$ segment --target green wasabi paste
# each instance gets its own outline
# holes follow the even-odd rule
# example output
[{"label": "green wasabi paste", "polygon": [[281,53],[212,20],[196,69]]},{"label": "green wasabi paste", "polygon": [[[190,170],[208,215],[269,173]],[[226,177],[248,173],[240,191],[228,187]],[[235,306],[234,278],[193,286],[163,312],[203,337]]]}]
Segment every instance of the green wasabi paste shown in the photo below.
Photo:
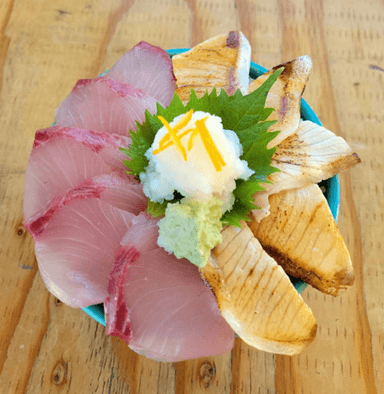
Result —
[{"label": "green wasabi paste", "polygon": [[166,251],[174,253],[177,258],[186,258],[192,263],[203,268],[206,264],[212,248],[221,243],[222,239],[221,233],[222,227],[222,223],[220,219],[222,215],[222,201],[215,197],[206,202],[198,200],[189,200],[185,198],[179,202],[171,204],[167,206],[164,218],[159,221],[159,232],[158,245],[164,248]]}]

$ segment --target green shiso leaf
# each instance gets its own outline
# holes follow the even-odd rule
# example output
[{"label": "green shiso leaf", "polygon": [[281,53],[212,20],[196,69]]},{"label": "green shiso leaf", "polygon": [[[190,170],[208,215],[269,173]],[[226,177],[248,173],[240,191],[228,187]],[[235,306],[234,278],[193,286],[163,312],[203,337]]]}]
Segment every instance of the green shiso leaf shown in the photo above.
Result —
[{"label": "green shiso leaf", "polygon": [[171,122],[175,117],[179,115],[187,112],[181,100],[177,94],[175,93],[173,98],[169,106],[165,108],[163,108],[158,102],[157,105],[157,112],[156,119],[160,122],[161,128],[163,125],[157,118],[160,115],[169,122]]},{"label": "green shiso leaf", "polygon": [[147,213],[149,214],[153,217],[157,217],[164,216],[168,204],[173,204],[180,201],[180,200],[184,198],[184,196],[178,192],[174,192],[174,198],[170,201],[165,201],[164,203],[160,203],[154,202],[149,199],[148,198],[148,202]]},{"label": "green shiso leaf", "polygon": [[[123,161],[129,169],[128,173],[138,176],[145,171],[149,162],[145,155],[146,151],[151,147],[157,132],[163,126],[158,117],[160,115],[170,122],[177,116],[186,113],[191,109],[195,111],[202,111],[221,117],[224,129],[233,130],[238,136],[243,148],[241,159],[246,160],[250,169],[256,172],[247,180],[237,180],[234,192],[235,202],[231,210],[226,212],[221,219],[223,223],[235,226],[241,227],[240,221],[247,221],[251,220],[248,216],[251,210],[257,209],[253,202],[253,194],[263,190],[261,183],[270,183],[266,178],[271,174],[279,170],[271,166],[271,159],[277,148],[268,149],[267,144],[278,135],[279,131],[269,133],[267,129],[277,121],[266,121],[274,109],[265,107],[265,103],[268,92],[284,68],[280,68],[273,73],[260,87],[250,94],[244,96],[239,89],[230,97],[222,88],[218,95],[215,88],[211,93],[207,93],[199,99],[192,88],[189,102],[184,106],[178,95],[175,94],[169,106],[165,108],[157,103],[157,115],[152,115],[146,110],[145,121],[141,124],[136,123],[137,131],[129,131],[133,143],[126,149],[120,149],[131,159]],[[156,203],[149,200],[148,207],[148,213],[155,217],[164,215],[167,204],[179,201],[184,197],[179,193],[175,192],[175,198],[162,204]]]},{"label": "green shiso leaf", "polygon": [[145,153],[151,146],[158,130],[162,127],[162,123],[151,115],[148,110],[146,110],[144,123],[140,124],[136,121],[136,126],[138,129],[136,132],[130,131],[130,135],[132,142],[128,148],[120,148],[120,150],[129,156],[130,160],[125,160],[124,163],[129,169],[128,173],[131,174],[138,175],[145,170],[149,162],[145,155]]},{"label": "green shiso leaf", "polygon": [[268,92],[283,70],[283,68],[280,68],[273,73],[260,87],[250,94],[245,96],[239,96],[235,99],[229,102],[221,111],[221,117],[226,129],[232,130],[236,132],[240,130],[244,130],[249,128],[260,121],[265,121],[274,110],[270,108],[265,108],[265,103]]},{"label": "green shiso leaf", "polygon": [[236,188],[234,192],[235,202],[233,207],[231,211],[225,213],[221,219],[224,224],[240,227],[241,229],[240,220],[247,221],[252,221],[248,216],[251,210],[259,208],[253,203],[253,195],[258,191],[264,191],[263,187],[260,185],[260,181],[255,178],[251,177],[248,181],[240,180],[236,181]]},{"label": "green shiso leaf", "polygon": [[166,209],[169,202],[167,201],[162,204],[154,202],[149,199],[148,198],[148,203],[147,212],[153,217],[157,217],[164,216],[165,214]]},{"label": "green shiso leaf", "polygon": [[236,188],[233,193],[235,197],[235,202],[233,207],[231,211],[225,213],[221,219],[224,224],[240,227],[241,229],[240,220],[247,221],[252,221],[248,216],[251,210],[259,208],[253,203],[253,195],[258,191],[262,191],[265,189],[260,185],[260,181],[257,177],[253,176],[247,181],[241,180],[236,180]]}]

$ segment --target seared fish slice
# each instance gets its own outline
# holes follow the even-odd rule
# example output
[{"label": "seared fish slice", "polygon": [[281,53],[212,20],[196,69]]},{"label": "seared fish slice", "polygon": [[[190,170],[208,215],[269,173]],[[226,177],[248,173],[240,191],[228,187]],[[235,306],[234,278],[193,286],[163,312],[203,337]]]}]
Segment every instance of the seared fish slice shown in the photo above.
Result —
[{"label": "seared fish slice", "polygon": [[284,71],[280,75],[268,94],[265,106],[275,108],[275,111],[269,116],[268,120],[278,120],[275,124],[268,129],[268,131],[275,131],[279,130],[280,134],[268,144],[268,149],[277,145],[286,138],[294,133],[298,126],[300,121],[300,101],[309,77],[312,66],[312,62],[309,56],[301,56],[301,57],[279,65],[273,68],[269,71],[251,82],[248,88],[248,93],[251,93],[264,83],[272,73],[279,68],[284,67]]},{"label": "seared fish slice", "polygon": [[233,329],[246,343],[261,350],[274,353],[292,355],[300,352],[314,340],[317,330],[317,326],[312,312],[295,289],[284,271],[263,249],[248,227],[243,222],[243,228],[227,227],[222,231],[223,242],[213,249],[210,259],[205,267],[200,269],[202,276],[208,281],[214,292],[222,315]]},{"label": "seared fish slice", "polygon": [[345,140],[325,128],[310,121],[301,121],[294,135],[290,136],[280,144],[271,161],[272,166],[278,168],[281,172],[276,172],[270,175],[267,179],[273,184],[263,184],[265,191],[256,193],[254,197],[255,204],[261,208],[252,212],[255,219],[259,222],[265,217],[269,215],[269,203],[268,199],[270,195],[286,190],[298,188],[322,181],[331,177],[343,170],[354,166],[361,162],[357,154],[353,152]]},{"label": "seared fish slice", "polygon": [[352,264],[349,253],[338,229],[323,193],[317,185],[311,185],[304,188],[281,192],[270,197],[271,209],[271,214],[259,223],[254,221],[248,224],[254,235],[260,242],[263,247],[283,268],[288,274],[302,279],[324,293],[336,296],[342,291],[353,285],[354,277]]},{"label": "seared fish slice", "polygon": [[211,92],[215,86],[219,94],[220,88],[225,89],[228,94],[232,95],[239,87],[243,94],[247,94],[247,90],[249,82],[249,74],[251,50],[249,42],[241,32],[237,31],[232,31],[227,34],[222,34],[207,40],[191,49],[191,50],[182,54],[176,55],[172,58],[174,71],[176,78],[176,91],[184,104],[188,102],[190,95],[190,90],[194,89],[198,97],[202,97],[207,91]]}]

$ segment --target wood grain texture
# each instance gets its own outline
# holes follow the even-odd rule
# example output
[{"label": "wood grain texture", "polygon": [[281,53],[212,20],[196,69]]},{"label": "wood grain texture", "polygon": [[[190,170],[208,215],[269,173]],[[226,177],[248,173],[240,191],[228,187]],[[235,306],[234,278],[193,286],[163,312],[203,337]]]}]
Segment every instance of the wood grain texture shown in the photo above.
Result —
[{"label": "wood grain texture", "polygon": [[[384,392],[384,266],[383,260],[384,210],[383,132],[384,116],[384,3],[379,0],[308,0],[235,0],[35,0],[1,0],[0,5],[0,317],[0,393],[146,393],[269,393],[297,393],[301,394],[340,393],[372,394]],[[24,175],[35,131],[51,124],[55,109],[78,79],[93,77],[110,67],[123,53],[142,40],[165,48],[188,47],[213,36],[240,28],[249,40],[252,48],[252,60],[269,68],[304,54],[312,56],[313,69],[304,97],[316,111],[325,126],[345,138],[362,159],[362,164],[340,177],[342,194],[339,227],[351,254],[356,276],[355,286],[336,299],[309,288],[305,290],[303,298],[313,310],[319,326],[317,338],[306,351],[295,357],[274,356],[251,348],[238,338],[230,354],[178,363],[159,363],[135,354],[119,339],[107,337],[104,328],[81,311],[66,306],[48,293],[39,274],[31,236],[24,230],[22,209]]]}]

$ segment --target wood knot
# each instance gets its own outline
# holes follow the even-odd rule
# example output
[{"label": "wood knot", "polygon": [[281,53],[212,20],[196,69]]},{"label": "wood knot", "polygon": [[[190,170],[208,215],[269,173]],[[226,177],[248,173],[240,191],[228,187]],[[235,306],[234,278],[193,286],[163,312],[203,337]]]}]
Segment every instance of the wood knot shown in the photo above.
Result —
[{"label": "wood knot", "polygon": [[55,298],[55,305],[57,306],[61,306],[62,304],[61,300],[60,300],[57,298]]},{"label": "wood knot", "polygon": [[25,233],[25,229],[23,225],[19,225],[16,229],[16,232],[18,236],[22,237]]},{"label": "wood knot", "polygon": [[200,378],[205,387],[208,388],[212,380],[216,374],[216,367],[214,361],[212,364],[208,362],[206,362],[201,365],[199,372],[200,374]]},{"label": "wood knot", "polygon": [[57,386],[63,386],[67,381],[67,363],[64,363],[64,360],[60,360],[56,365],[53,370],[52,375],[53,384]]}]

